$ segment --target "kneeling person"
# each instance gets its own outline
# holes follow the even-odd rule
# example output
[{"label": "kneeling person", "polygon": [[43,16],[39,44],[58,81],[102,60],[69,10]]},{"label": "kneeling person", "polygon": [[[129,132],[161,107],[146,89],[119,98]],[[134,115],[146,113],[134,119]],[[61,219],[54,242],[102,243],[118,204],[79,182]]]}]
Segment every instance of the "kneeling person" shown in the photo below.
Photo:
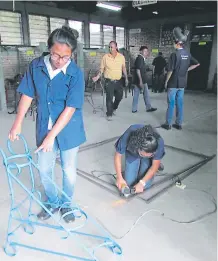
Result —
[{"label": "kneeling person", "polygon": [[[158,170],[161,164],[161,160],[165,154],[164,146],[164,142],[162,138],[151,125],[147,125],[137,124],[129,127],[124,133],[117,141],[115,145],[116,150],[114,162],[117,176],[117,186],[120,191],[123,186],[134,187],[135,189],[135,193],[140,193],[151,186],[154,176]],[[122,156],[125,155],[125,170],[122,175]]]}]

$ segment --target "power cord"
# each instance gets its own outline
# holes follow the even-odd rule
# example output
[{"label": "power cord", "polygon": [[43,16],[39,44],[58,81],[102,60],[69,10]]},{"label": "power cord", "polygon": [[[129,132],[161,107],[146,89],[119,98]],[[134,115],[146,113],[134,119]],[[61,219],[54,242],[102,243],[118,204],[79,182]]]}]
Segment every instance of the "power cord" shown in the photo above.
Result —
[{"label": "power cord", "polygon": [[103,228],[114,238],[119,240],[122,239],[128,235],[136,226],[143,217],[147,214],[151,212],[155,212],[160,213],[160,215],[166,219],[176,223],[183,224],[192,224],[201,221],[202,219],[207,217],[217,212],[217,204],[215,198],[209,193],[203,190],[194,189],[190,188],[186,188],[186,190],[192,190],[205,193],[205,194],[209,195],[211,199],[210,200],[213,204],[214,205],[214,209],[211,211],[210,211],[198,216],[197,217],[187,221],[182,221],[173,219],[169,217],[165,216],[165,213],[157,209],[149,209],[142,213],[136,220],[127,232],[126,232],[121,236],[116,235],[111,232],[96,216],[96,218]]},{"label": "power cord", "polygon": [[[96,216],[96,218],[103,228],[113,237],[118,240],[122,239],[128,235],[136,226],[143,217],[147,214],[151,212],[156,212],[166,219],[179,224],[192,224],[201,221],[202,219],[207,217],[217,212],[217,203],[215,199],[212,194],[208,193],[207,191],[191,188],[186,188],[186,190],[198,191],[203,193],[209,197],[209,199],[214,206],[213,210],[212,210],[187,221],[184,221],[173,219],[169,217],[165,216],[165,213],[157,209],[149,209],[142,213],[136,220],[127,232],[125,232],[122,236],[118,236],[114,234],[104,225],[102,221],[100,221]],[[95,170],[90,173],[95,177],[100,179],[100,177],[105,176],[111,176],[115,179],[116,179],[116,175],[103,171],[99,171]],[[182,183],[180,179],[177,177],[173,178],[173,179],[175,183],[180,184]],[[98,173],[100,175],[95,175]]]},{"label": "power cord", "polygon": [[[115,180],[116,178],[116,174],[114,174],[107,172],[103,171],[93,170],[92,172],[91,170],[91,175],[93,175],[95,177],[100,179],[100,177],[105,176],[112,176]],[[96,175],[97,173],[101,175]]]}]

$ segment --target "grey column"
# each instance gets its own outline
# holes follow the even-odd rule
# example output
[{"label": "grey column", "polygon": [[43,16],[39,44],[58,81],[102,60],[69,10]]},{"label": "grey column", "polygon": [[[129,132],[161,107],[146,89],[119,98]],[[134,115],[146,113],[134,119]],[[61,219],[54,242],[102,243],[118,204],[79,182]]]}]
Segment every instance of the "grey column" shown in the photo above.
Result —
[{"label": "grey column", "polygon": [[211,54],[209,70],[208,81],[207,86],[207,90],[211,90],[213,88],[213,84],[214,76],[217,70],[217,29],[215,26],[214,31],[213,40]]},{"label": "grey column", "polygon": [[88,21],[84,21],[84,46],[85,48],[89,48],[90,46],[90,34],[89,27],[89,23]]},{"label": "grey column", "polygon": [[23,35],[24,45],[25,45],[29,46],[30,44],[29,28],[29,23],[28,14],[26,6],[26,4],[24,1],[23,5],[23,9],[21,13],[22,13],[22,27]]},{"label": "grey column", "polygon": [[2,60],[1,49],[1,45],[0,48],[0,111],[7,111],[7,105],[6,100],[5,87],[4,82],[3,67],[2,62],[3,58]]}]

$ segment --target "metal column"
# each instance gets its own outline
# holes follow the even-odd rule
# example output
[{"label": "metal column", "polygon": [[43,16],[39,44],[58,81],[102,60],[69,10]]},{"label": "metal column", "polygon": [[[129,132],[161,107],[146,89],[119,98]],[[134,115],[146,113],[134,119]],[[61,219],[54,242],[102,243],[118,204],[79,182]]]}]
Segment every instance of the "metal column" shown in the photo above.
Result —
[{"label": "metal column", "polygon": [[2,59],[3,61],[1,50],[1,34],[0,37],[0,111],[7,111],[6,95],[5,92],[4,79],[3,68]]}]

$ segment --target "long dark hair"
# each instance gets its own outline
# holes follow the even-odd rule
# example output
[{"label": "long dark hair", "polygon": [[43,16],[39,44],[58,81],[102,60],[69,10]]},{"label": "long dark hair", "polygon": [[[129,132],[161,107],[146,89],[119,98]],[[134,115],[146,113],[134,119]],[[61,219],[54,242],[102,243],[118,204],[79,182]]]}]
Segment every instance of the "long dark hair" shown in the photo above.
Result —
[{"label": "long dark hair", "polygon": [[[62,28],[55,29],[50,35],[48,39],[48,46],[49,50],[56,42],[63,44],[66,44],[71,48],[72,52],[76,49],[77,45],[77,39],[79,35],[77,31],[71,28],[67,26],[62,26]],[[77,32],[77,35],[76,33]]]}]

